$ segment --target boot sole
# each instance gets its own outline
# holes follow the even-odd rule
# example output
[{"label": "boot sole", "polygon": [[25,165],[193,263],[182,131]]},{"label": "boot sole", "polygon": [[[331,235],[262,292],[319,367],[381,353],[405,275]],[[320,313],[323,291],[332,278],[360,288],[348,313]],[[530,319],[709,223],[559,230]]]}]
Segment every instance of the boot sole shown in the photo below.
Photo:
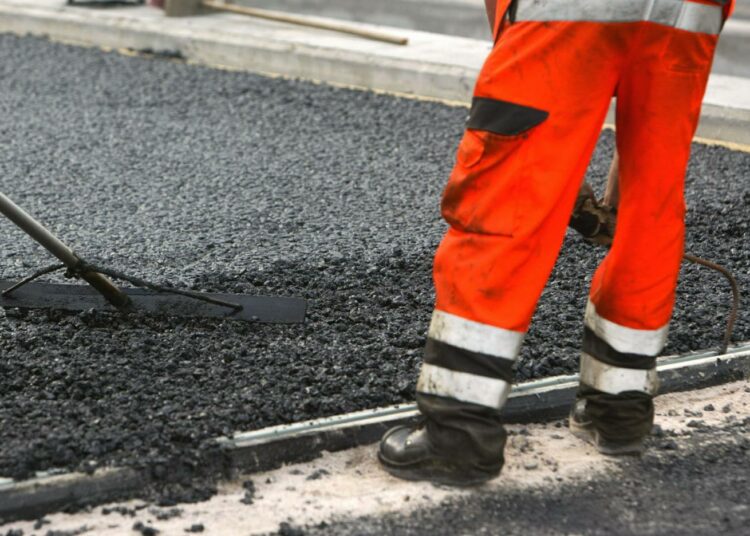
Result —
[{"label": "boot sole", "polygon": [[610,441],[603,440],[599,434],[594,428],[578,424],[573,419],[569,419],[569,431],[576,437],[594,446],[601,454],[609,456],[641,456],[645,451],[645,447],[642,439],[629,442],[618,443],[614,443]]},{"label": "boot sole", "polygon": [[455,471],[442,470],[427,466],[421,465],[406,465],[402,466],[394,464],[385,459],[378,452],[378,458],[381,465],[386,472],[398,478],[409,481],[427,481],[435,484],[456,487],[475,487],[483,484],[497,477],[500,473],[481,473],[475,470],[456,467]]}]

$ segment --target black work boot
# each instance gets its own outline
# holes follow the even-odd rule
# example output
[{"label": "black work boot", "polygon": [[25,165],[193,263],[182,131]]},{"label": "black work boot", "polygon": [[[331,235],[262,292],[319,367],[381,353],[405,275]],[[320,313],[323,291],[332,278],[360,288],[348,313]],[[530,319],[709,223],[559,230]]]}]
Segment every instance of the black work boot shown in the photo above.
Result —
[{"label": "black work boot", "polygon": [[[571,410],[569,418],[569,428],[572,434],[594,446],[602,454],[612,456],[632,455],[639,456],[645,451],[644,440],[647,434],[637,430],[632,430],[621,433],[616,437],[606,435],[601,426],[596,426],[597,416],[592,416],[589,410],[589,401],[583,397],[579,397]],[[616,425],[616,421],[609,424]]]},{"label": "black work boot", "polygon": [[384,469],[392,475],[405,480],[424,481],[453,486],[476,486],[496,477],[500,472],[502,461],[493,467],[486,468],[462,461],[458,457],[439,452],[430,439],[427,427],[424,422],[416,425],[405,425],[394,427],[385,434],[380,443],[378,457]]}]

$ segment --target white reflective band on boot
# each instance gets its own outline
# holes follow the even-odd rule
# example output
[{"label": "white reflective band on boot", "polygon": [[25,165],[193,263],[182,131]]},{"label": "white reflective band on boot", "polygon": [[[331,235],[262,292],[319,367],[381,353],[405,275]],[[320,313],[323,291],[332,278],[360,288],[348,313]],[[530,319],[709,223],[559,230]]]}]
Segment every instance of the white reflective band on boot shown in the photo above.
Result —
[{"label": "white reflective band on boot", "polygon": [[580,21],[603,22],[650,22],[692,32],[719,35],[723,24],[723,8],[719,5],[710,5],[684,0],[518,0],[515,21]]},{"label": "white reflective band on boot", "polygon": [[593,303],[588,300],[584,321],[586,326],[618,352],[625,353],[631,353],[650,356],[657,356],[662,350],[667,340],[669,324],[654,330],[643,330],[622,326],[599,316]]},{"label": "white reflective band on boot", "polygon": [[658,390],[659,382],[656,368],[644,370],[626,368],[613,366],[602,362],[587,354],[582,352],[580,367],[580,381],[585,384],[605,393],[616,395],[630,391],[638,391],[654,396]]},{"label": "white reflective band on boot", "polygon": [[427,363],[423,363],[417,387],[419,393],[446,397],[495,409],[501,409],[505,403],[511,391],[511,385],[503,380],[467,373],[455,371]]},{"label": "white reflective band on boot", "polygon": [[428,336],[433,339],[462,349],[491,356],[513,360],[518,356],[525,333],[500,328],[470,320],[436,309],[433,314]]}]

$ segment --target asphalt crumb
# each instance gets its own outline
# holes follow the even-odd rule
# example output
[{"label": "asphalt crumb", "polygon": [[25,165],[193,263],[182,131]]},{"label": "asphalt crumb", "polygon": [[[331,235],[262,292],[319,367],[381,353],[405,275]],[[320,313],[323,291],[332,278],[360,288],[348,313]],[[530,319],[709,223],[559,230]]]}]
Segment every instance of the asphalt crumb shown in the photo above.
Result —
[{"label": "asphalt crumb", "polygon": [[280,536],[305,536],[307,533],[303,528],[295,526],[287,522],[281,522],[277,534]]},{"label": "asphalt crumb", "polygon": [[318,480],[331,474],[325,469],[318,469],[306,477],[306,480],[310,481],[314,480]]},{"label": "asphalt crumb", "polygon": [[123,516],[131,517],[135,517],[137,510],[121,506],[116,506],[114,507],[104,507],[100,510],[102,515],[109,515],[113,513],[117,513]]},{"label": "asphalt crumb", "polygon": [[140,521],[138,521],[133,525],[132,530],[139,532],[142,536],[155,536],[161,532],[158,529],[150,525],[145,524]]},{"label": "asphalt crumb", "polygon": [[[152,280],[195,290],[304,297],[311,305],[305,325],[281,326],[224,321],[111,315],[102,312],[0,311],[0,424],[0,476],[23,479],[50,468],[91,471],[114,465],[138,468],[159,490],[143,492],[162,507],[208,498],[215,490],[217,449],[211,438],[283,423],[411,401],[434,297],[431,280],[431,258],[446,227],[439,214],[439,197],[449,173],[467,109],[292,80],[277,79],[63,45],[36,38],[1,35],[0,104],[4,158],[0,160],[0,189],[70,243],[85,258]],[[748,225],[750,155],[715,146],[695,145],[686,182],[688,206],[687,250],[723,264],[734,272],[744,290],[750,281]],[[576,371],[588,283],[603,253],[570,234],[540,302],[516,371],[520,381]],[[719,347],[731,292],[721,276],[694,265],[683,266],[668,354]],[[10,224],[0,220],[0,278],[15,280],[51,262],[48,254]],[[613,149],[613,133],[603,132],[586,177],[601,191]],[[750,314],[741,310],[734,340],[750,340]]]},{"label": "asphalt crumb", "polygon": [[241,503],[247,505],[253,505],[256,491],[255,483],[251,480],[245,480],[242,485],[244,492],[243,498],[240,501]]}]

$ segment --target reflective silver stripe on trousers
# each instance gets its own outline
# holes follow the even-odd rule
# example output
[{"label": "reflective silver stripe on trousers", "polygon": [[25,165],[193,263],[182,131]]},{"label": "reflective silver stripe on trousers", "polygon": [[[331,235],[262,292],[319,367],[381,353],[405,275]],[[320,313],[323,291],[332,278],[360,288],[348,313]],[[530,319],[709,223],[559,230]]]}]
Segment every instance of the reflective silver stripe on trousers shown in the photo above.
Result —
[{"label": "reflective silver stripe on trousers", "polygon": [[475,404],[498,410],[502,408],[511,391],[511,385],[503,380],[486,377],[473,374],[455,371],[427,363],[423,363],[416,389],[420,393],[450,398],[464,402]]},{"label": "reflective silver stripe on trousers", "polygon": [[515,21],[581,21],[604,22],[634,22],[645,21],[663,25],[686,31],[716,35],[720,33],[723,22],[723,10],[721,6],[702,4],[685,0],[518,0]]},{"label": "reflective silver stripe on trousers", "polygon": [[525,334],[521,332],[513,331],[470,320],[439,310],[434,310],[432,319],[428,334],[429,338],[466,350],[495,357],[513,360],[518,356]]},{"label": "reflective silver stripe on trousers", "polygon": [[653,396],[657,394],[659,382],[656,368],[646,370],[632,369],[617,367],[604,363],[586,353],[582,353],[580,365],[580,381],[585,384],[605,393],[616,395],[630,391],[642,392]]},{"label": "reflective silver stripe on trousers", "polygon": [[667,340],[669,324],[654,330],[647,330],[631,328],[614,323],[599,315],[593,303],[589,300],[587,304],[584,321],[585,325],[595,333],[598,337],[606,342],[617,351],[623,353],[630,353],[651,356],[657,356],[662,350]]}]

